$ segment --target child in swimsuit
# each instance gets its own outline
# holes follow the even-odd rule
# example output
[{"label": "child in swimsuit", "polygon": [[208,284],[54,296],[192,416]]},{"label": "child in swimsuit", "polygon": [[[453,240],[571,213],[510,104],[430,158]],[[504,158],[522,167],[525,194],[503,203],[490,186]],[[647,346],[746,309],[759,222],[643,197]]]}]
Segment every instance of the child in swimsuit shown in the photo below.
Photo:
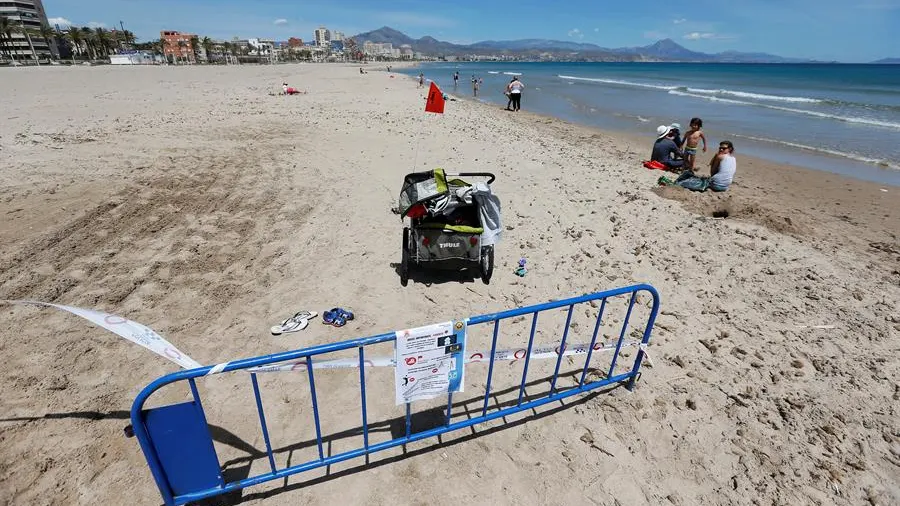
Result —
[{"label": "child in swimsuit", "polygon": [[707,144],[705,136],[702,131],[702,119],[696,117],[691,119],[690,124],[690,131],[686,134],[681,147],[684,153],[685,159],[685,167],[689,169],[693,170],[696,156],[701,140],[703,144],[702,151],[707,153]]}]

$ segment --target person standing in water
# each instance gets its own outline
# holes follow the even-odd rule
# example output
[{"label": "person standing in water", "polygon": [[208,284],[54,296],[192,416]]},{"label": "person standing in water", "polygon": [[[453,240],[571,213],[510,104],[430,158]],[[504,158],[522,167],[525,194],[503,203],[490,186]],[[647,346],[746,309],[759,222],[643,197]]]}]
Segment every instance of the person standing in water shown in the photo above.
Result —
[{"label": "person standing in water", "polygon": [[459,72],[457,71],[453,74],[454,87],[455,89],[458,85],[459,76]]},{"label": "person standing in water", "polygon": [[522,82],[518,80],[518,77],[513,77],[510,83],[508,84],[507,89],[512,107],[512,111],[519,111],[521,104],[521,97],[525,86]]},{"label": "person standing in water", "polygon": [[478,78],[473,74],[472,78],[473,92],[473,96],[477,97],[480,86],[481,80]]}]

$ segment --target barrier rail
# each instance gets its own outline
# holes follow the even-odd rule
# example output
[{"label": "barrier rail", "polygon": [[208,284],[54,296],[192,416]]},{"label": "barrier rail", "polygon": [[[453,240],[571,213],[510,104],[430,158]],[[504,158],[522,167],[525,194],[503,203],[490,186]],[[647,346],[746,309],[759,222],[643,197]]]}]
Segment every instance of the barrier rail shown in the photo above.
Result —
[{"label": "barrier rail", "polygon": [[[367,417],[366,369],[377,365],[376,361],[366,360],[365,347],[396,340],[394,332],[363,338],[219,364],[173,373],[155,380],[138,394],[131,409],[132,427],[143,451],[152,474],[166,505],[178,505],[215,496],[429,438],[507,416],[609,385],[623,383],[631,391],[638,376],[659,307],[659,295],[651,285],[640,284],[542,304],[468,318],[467,326],[493,323],[484,397],[479,416],[452,422],[453,394],[448,394],[444,422],[441,426],[413,433],[411,404],[405,404],[405,431],[403,436],[370,445],[370,424]],[[269,472],[230,482],[224,480],[196,382],[196,378],[239,370],[249,372],[262,435],[265,443]],[[295,465],[277,468],[257,375],[268,371],[281,370],[271,365],[292,362],[287,369],[306,372],[315,426],[317,458]],[[333,455],[325,455],[314,372],[327,368],[357,366],[359,373],[362,447]],[[529,338],[524,354],[514,352],[512,358],[525,361],[516,399],[512,406],[488,409],[496,361],[510,358],[497,349],[501,321],[526,316],[531,315]],[[566,323],[553,353],[556,362],[547,395],[528,401],[524,396],[530,362],[534,359],[547,358],[548,350],[534,348],[539,313],[567,307]],[[575,306],[586,304],[596,306],[594,301],[600,301],[590,343],[573,347],[567,346]],[[624,318],[614,346],[598,344],[598,336],[609,299],[630,295]],[[166,384],[188,381],[192,400],[153,408],[143,407],[149,397]],[[626,335],[638,295],[641,291],[650,294],[652,301],[640,341],[626,342]],[[583,353],[586,357],[575,386],[559,389],[558,382],[563,357]],[[613,352],[609,367],[600,379],[587,381],[592,355],[600,350]],[[636,346],[638,350],[632,366],[627,372],[614,374],[617,363],[624,346]],[[314,357],[343,350],[357,350],[357,358],[352,361],[315,361]],[[483,353],[472,353],[469,361],[485,361]]]}]

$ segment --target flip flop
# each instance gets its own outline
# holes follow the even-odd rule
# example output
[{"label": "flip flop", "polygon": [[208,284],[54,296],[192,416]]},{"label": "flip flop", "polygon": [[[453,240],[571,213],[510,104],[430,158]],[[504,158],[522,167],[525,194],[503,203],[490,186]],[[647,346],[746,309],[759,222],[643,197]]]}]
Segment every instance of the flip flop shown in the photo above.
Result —
[{"label": "flip flop", "polygon": [[283,333],[295,332],[307,328],[309,321],[317,316],[317,313],[313,311],[300,311],[291,317],[285,320],[279,325],[273,326],[270,330],[273,335],[279,335]]}]

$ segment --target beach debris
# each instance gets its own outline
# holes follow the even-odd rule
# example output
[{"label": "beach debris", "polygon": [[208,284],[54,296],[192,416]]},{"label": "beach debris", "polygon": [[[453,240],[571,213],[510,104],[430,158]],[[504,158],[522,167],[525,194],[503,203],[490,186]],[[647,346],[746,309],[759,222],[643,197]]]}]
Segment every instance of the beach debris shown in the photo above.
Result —
[{"label": "beach debris", "polygon": [[514,270],[514,274],[515,274],[520,277],[524,277],[527,273],[526,262],[527,262],[525,258],[521,258],[518,263],[518,267]]}]

